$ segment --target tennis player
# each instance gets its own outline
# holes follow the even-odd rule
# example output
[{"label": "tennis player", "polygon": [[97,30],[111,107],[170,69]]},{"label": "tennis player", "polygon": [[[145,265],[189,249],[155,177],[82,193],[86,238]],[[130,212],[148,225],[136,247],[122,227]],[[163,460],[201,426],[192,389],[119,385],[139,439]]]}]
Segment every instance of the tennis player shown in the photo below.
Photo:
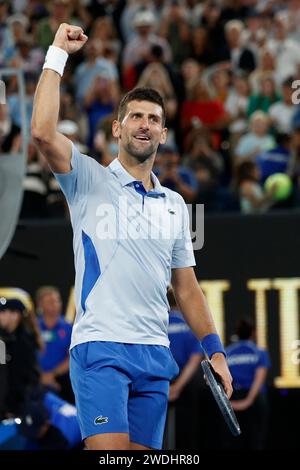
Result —
[{"label": "tennis player", "polygon": [[48,161],[68,201],[74,234],[74,246],[76,273],[75,287],[77,312],[72,335],[70,367],[81,432],[87,448],[96,450],[161,449],[168,399],[169,382],[179,371],[169,349],[167,288],[171,280],[179,307],[189,325],[202,343],[216,370],[221,376],[228,396],[232,394],[231,379],[223,348],[204,297],[193,270],[195,263],[190,235],[187,207],[180,195],[160,185],[152,170],[158,146],[166,142],[165,109],[161,96],[153,89],[136,89],[125,95],[120,104],[117,120],[113,121],[112,132],[119,144],[119,155],[106,169],[88,156],[80,154],[70,140],[56,131],[59,111],[60,84],[68,54],[78,51],[88,40],[81,27],[61,24],[49,49],[35,95],[32,122],[32,133],[37,145]]}]

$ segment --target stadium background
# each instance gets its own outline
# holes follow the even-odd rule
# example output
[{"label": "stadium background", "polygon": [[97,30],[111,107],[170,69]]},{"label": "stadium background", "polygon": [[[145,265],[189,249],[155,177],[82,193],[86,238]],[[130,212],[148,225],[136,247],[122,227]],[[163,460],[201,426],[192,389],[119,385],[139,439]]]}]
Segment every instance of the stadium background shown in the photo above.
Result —
[{"label": "stadium background", "polygon": [[[71,1],[39,2],[22,0],[0,3],[1,35],[1,67],[16,67],[25,71],[28,136],[33,93],[47,48],[53,37],[49,24],[65,17],[83,25],[96,42],[90,56],[98,54],[100,83],[92,83],[83,91],[79,85],[86,70],[79,68],[86,59],[84,54],[71,57],[62,84],[60,130],[73,139],[82,150],[107,166],[114,156],[115,144],[109,136],[109,126],[122,93],[137,84],[156,86],[163,93],[168,104],[168,125],[171,130],[168,145],[160,152],[156,169],[164,184],[182,193],[186,201],[205,204],[205,236],[203,249],[196,252],[197,276],[206,293],[220,330],[226,343],[230,340],[237,319],[247,314],[258,321],[260,343],[270,351],[272,366],[268,381],[272,412],[269,425],[268,448],[295,448],[300,397],[299,386],[299,318],[300,256],[298,231],[299,223],[299,109],[297,104],[286,106],[281,97],[283,83],[290,84],[300,76],[300,2],[295,0],[285,1],[159,1]],[[57,285],[61,291],[67,316],[71,319],[73,314],[72,289],[74,276],[70,225],[64,199],[44,163],[30,144],[26,174],[24,178],[24,202],[15,236],[6,254],[0,261],[0,294],[5,296],[9,288],[25,289],[33,298],[37,288],[45,284]],[[270,162],[281,162],[281,171],[291,176],[294,191],[287,200],[273,206],[261,204],[259,209],[244,204],[241,181],[236,179],[237,168],[248,158],[265,174],[256,183],[262,188],[266,175],[275,171]],[[1,154],[20,150],[20,104],[17,99],[18,89],[14,80],[3,78],[6,82],[7,106],[1,115]],[[238,146],[240,139],[251,131],[251,117],[257,111],[264,111],[258,118],[271,117],[262,145],[257,141]],[[130,58],[139,56],[132,32],[144,27],[154,29],[155,35],[149,42],[147,54],[141,53],[139,62],[131,63]],[[230,25],[241,33],[237,44],[231,49],[225,26],[232,20],[239,22]],[[273,82],[273,92],[260,88],[265,79]],[[279,137],[284,138],[288,145],[277,147],[275,141]],[[262,61],[268,50],[271,57],[269,65]],[[286,56],[278,47],[285,45]],[[240,113],[234,112],[242,101]],[[276,158],[272,160],[272,152],[276,148]],[[277,102],[281,107],[270,110]],[[204,119],[209,113],[211,121]]]}]

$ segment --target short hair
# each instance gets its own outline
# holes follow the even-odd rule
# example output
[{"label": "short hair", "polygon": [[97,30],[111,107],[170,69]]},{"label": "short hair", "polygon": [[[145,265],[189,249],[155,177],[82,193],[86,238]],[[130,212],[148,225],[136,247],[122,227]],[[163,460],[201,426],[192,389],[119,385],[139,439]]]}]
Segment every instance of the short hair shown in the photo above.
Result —
[{"label": "short hair", "polygon": [[255,325],[252,319],[248,318],[242,318],[237,324],[236,330],[237,336],[238,336],[240,340],[249,340],[253,335],[255,331]]},{"label": "short hair", "polygon": [[36,292],[35,299],[36,297],[36,304],[38,305],[42,298],[46,295],[51,294],[49,293],[54,293],[58,295],[61,299],[61,295],[60,292],[58,288],[54,286],[41,286]]},{"label": "short hair", "polygon": [[126,113],[128,103],[132,101],[146,101],[151,102],[157,104],[162,108],[163,114],[163,120],[162,124],[165,125],[166,116],[166,112],[164,102],[162,97],[155,89],[143,87],[139,87],[132,90],[125,95],[122,99],[119,105],[118,114],[118,121],[122,121]]}]

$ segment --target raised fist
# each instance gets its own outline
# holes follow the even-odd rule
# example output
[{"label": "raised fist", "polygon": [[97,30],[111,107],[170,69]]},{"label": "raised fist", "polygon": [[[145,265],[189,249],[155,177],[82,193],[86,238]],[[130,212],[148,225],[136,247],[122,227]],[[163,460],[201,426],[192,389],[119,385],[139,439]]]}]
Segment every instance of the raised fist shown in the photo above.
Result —
[{"label": "raised fist", "polygon": [[86,42],[88,38],[84,33],[81,27],[77,26],[70,25],[66,23],[62,23],[59,27],[54,38],[53,45],[60,48],[64,50],[69,54],[76,52],[81,49]]}]

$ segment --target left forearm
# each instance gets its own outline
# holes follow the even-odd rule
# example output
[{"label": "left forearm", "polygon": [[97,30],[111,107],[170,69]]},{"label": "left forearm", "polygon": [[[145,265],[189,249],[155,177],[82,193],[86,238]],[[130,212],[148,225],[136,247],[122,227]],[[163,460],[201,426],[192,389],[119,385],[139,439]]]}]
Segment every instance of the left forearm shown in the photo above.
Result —
[{"label": "left forearm", "polygon": [[187,290],[183,292],[175,288],[175,295],[179,308],[188,324],[198,338],[201,339],[205,336],[212,333],[217,333],[215,325],[206,300],[201,288],[198,283]]}]

